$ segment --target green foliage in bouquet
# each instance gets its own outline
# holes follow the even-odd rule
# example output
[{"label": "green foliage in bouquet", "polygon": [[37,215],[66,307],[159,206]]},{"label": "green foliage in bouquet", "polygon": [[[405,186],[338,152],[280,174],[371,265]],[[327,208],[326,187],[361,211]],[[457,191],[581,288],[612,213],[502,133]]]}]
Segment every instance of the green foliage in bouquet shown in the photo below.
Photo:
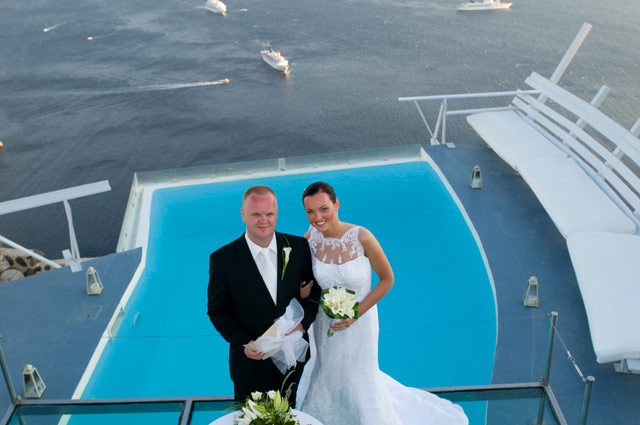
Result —
[{"label": "green foliage in bouquet", "polygon": [[299,421],[297,417],[291,413],[291,407],[288,400],[291,394],[292,382],[282,396],[285,383],[289,377],[294,371],[291,371],[284,380],[281,390],[276,391],[272,390],[265,393],[258,391],[251,393],[250,397],[247,397],[245,403],[239,403],[232,408],[243,412],[235,421],[235,425],[298,425]]}]

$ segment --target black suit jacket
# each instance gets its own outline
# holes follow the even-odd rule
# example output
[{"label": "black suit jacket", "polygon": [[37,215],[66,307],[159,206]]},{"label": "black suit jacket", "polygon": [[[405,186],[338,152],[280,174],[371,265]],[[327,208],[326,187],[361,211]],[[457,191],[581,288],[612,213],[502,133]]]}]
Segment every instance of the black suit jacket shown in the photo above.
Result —
[{"label": "black suit jacket", "polygon": [[[313,321],[318,310],[318,305],[310,300],[318,300],[320,295],[319,285],[314,284],[310,297],[304,300],[300,300],[300,282],[314,280],[311,265],[311,254],[305,238],[276,232],[277,252],[278,261],[277,268],[277,303],[274,303],[251,254],[244,235],[236,240],[212,253],[210,257],[210,277],[208,291],[208,314],[213,325],[230,345],[229,363],[231,377],[234,383],[249,384],[271,380],[277,369],[270,360],[258,361],[249,359],[245,356],[243,345],[261,336],[285,310],[291,299],[298,298],[305,312],[302,324],[306,332]],[[283,260],[283,249],[286,245],[291,247],[289,261],[282,280]]]}]

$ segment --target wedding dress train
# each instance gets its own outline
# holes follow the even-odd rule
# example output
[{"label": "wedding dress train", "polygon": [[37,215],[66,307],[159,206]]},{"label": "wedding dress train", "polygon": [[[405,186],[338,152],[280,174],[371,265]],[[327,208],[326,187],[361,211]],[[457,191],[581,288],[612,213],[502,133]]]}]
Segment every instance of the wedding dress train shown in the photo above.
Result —
[{"label": "wedding dress train", "polygon": [[[307,392],[301,410],[320,420],[325,425],[463,425],[469,422],[461,407],[425,391],[404,386],[378,369],[378,334],[379,330],[377,308],[374,306],[345,330],[336,332],[333,337],[328,337],[329,319],[320,308],[313,326],[317,353]],[[309,241],[313,259],[313,269],[316,282],[324,289],[337,285],[355,291],[357,300],[362,301],[371,289],[371,266],[358,239],[359,227],[350,228],[340,239],[326,238],[312,226]]]}]

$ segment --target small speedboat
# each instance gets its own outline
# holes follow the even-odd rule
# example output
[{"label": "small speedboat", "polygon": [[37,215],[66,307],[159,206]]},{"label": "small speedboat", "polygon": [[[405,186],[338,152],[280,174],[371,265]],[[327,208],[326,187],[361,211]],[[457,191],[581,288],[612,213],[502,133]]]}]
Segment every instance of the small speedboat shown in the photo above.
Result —
[{"label": "small speedboat", "polygon": [[483,0],[477,1],[471,0],[470,2],[461,4],[457,6],[457,10],[462,11],[474,11],[497,10],[505,10],[511,8],[512,2],[504,3],[499,0]]},{"label": "small speedboat", "polygon": [[278,52],[273,50],[271,47],[267,50],[262,50],[261,54],[264,61],[275,69],[280,71],[287,72],[289,65],[287,59]]},{"label": "small speedboat", "polygon": [[205,4],[204,8],[214,13],[225,15],[227,7],[222,1],[218,0],[207,0]]}]

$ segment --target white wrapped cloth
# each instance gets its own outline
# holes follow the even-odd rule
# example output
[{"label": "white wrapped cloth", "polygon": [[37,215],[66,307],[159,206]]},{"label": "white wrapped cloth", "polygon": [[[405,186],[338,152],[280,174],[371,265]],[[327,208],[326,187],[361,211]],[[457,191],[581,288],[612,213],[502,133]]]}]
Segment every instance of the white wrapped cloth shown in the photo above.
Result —
[{"label": "white wrapped cloth", "polygon": [[255,341],[255,350],[264,353],[263,359],[270,358],[282,373],[285,374],[287,370],[296,365],[296,361],[304,361],[309,343],[303,339],[303,332],[298,330],[288,335],[302,320],[304,316],[304,311],[297,299],[293,298],[287,307],[285,313],[275,321],[274,325],[269,328],[266,332]]}]

